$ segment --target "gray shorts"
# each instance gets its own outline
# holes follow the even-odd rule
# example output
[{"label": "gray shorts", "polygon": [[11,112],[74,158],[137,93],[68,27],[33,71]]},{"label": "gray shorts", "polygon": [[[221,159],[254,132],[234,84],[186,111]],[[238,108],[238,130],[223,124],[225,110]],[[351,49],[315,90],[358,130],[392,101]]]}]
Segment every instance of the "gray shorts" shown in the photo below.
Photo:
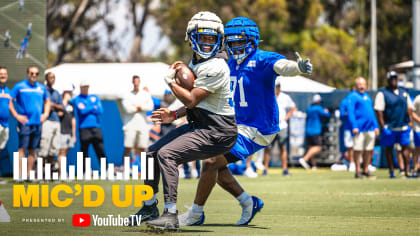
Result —
[{"label": "gray shorts", "polygon": [[271,149],[274,145],[276,141],[277,142],[279,147],[284,146],[286,146],[288,138],[288,130],[286,129],[282,129],[277,135],[269,146]]},{"label": "gray shorts", "polygon": [[55,156],[59,154],[60,144],[61,129],[60,128],[60,122],[53,121],[47,120],[42,125],[42,129],[40,145],[40,149],[38,155],[41,157]]},{"label": "gray shorts", "polygon": [[61,134],[60,143],[60,149],[74,148],[72,147],[74,147],[73,138],[71,134]]},{"label": "gray shorts", "polygon": [[1,124],[0,127],[0,150],[4,149],[6,145],[9,138],[9,128],[5,127],[4,128]]}]

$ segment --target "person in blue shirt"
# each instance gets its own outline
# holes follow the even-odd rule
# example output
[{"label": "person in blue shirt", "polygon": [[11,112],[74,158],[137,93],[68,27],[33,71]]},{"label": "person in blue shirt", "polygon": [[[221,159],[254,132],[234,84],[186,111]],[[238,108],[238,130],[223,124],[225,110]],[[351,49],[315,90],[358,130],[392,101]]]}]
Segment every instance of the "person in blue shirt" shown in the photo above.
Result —
[{"label": "person in blue shirt", "polygon": [[258,48],[260,36],[257,24],[248,18],[244,17],[237,17],[228,22],[225,27],[225,37],[226,47],[230,57],[228,63],[230,70],[231,86],[233,93],[232,105],[234,105],[236,121],[238,125],[238,137],[235,145],[229,153],[212,158],[203,161],[202,171],[193,206],[189,211],[179,216],[179,225],[201,225],[204,221],[204,214],[203,207],[216,182],[237,199],[242,209],[242,215],[236,225],[247,225],[264,205],[263,201],[257,197],[248,195],[233,177],[226,165],[244,159],[270,144],[280,130],[279,123],[279,112],[275,94],[275,81],[278,75],[292,76],[304,73],[310,74],[313,68],[308,59],[303,60],[298,56],[297,62],[289,60],[284,56],[274,52],[264,51]]},{"label": "person in blue shirt", "polygon": [[405,177],[409,177],[410,161],[410,136],[413,105],[408,92],[404,89],[398,86],[398,74],[394,71],[392,71],[387,74],[387,80],[388,86],[379,90],[376,96],[374,106],[381,131],[381,145],[385,147],[385,154],[389,169],[389,174],[390,178],[395,178],[394,171],[394,164],[393,150],[395,143],[399,143],[402,147],[402,153],[405,163]]},{"label": "person in blue shirt", "polygon": [[[365,92],[367,87],[366,80],[362,77],[358,77],[355,81],[356,90],[348,96],[349,101],[348,110],[348,116],[350,124],[352,128],[352,133],[354,136],[354,145],[356,169],[355,178],[361,178],[365,176],[369,178],[376,178],[372,175],[368,172],[368,167],[371,162],[371,153],[373,150],[375,142],[375,137],[379,135],[379,127],[376,118],[371,97]],[[361,174],[360,159],[363,155],[363,169]]]},{"label": "person in blue shirt", "polygon": [[[0,153],[6,146],[7,142],[9,138],[9,126],[8,122],[10,115],[10,107],[12,107],[13,106],[12,99],[10,95],[10,91],[6,84],[8,77],[8,72],[6,67],[2,66],[0,66],[0,119]],[[0,176],[0,184],[5,184],[6,182],[7,181],[3,180]]]},{"label": "person in blue shirt", "polygon": [[90,144],[92,144],[96,153],[99,162],[101,157],[106,157],[105,155],[103,141],[103,136],[102,132],[100,128],[101,127],[99,117],[103,112],[102,104],[98,96],[89,94],[89,88],[90,84],[88,80],[81,80],[80,87],[80,94],[71,101],[75,109],[75,115],[78,122],[79,135],[79,139],[81,143],[81,150],[85,159],[88,155],[88,151]]},{"label": "person in blue shirt", "polygon": [[316,169],[316,165],[315,156],[322,151],[322,137],[321,135],[322,131],[322,127],[321,118],[329,118],[330,114],[327,109],[324,109],[321,105],[322,99],[319,94],[315,94],[312,99],[312,105],[309,106],[306,111],[307,116],[306,119],[306,127],[305,131],[306,135],[306,142],[308,149],[304,157],[299,159],[299,163],[306,169],[311,168],[307,162],[310,159],[312,164],[312,169]]},{"label": "person in blue shirt", "polygon": [[356,168],[354,161],[354,154],[353,145],[354,145],[351,126],[349,121],[348,118],[348,111],[349,97],[352,93],[354,91],[351,91],[341,102],[339,108],[340,114],[340,118],[342,122],[343,131],[344,135],[344,145],[346,148],[349,159],[350,164],[349,165],[349,171],[351,172],[355,172]]},{"label": "person in blue shirt", "polygon": [[37,81],[39,70],[37,66],[29,66],[27,69],[27,78],[14,86],[11,92],[11,96],[16,102],[16,112],[13,108],[11,111],[12,114],[18,122],[19,146],[19,153],[20,161],[25,156],[26,150],[28,151],[27,164],[27,171],[29,177],[29,172],[33,167],[35,159],[36,149],[39,148],[41,136],[41,126],[43,122],[47,120],[50,110],[50,101],[45,86],[38,82]]},{"label": "person in blue shirt", "polygon": [[60,119],[58,113],[64,109],[62,102],[62,98],[58,91],[52,88],[55,82],[55,74],[49,71],[45,76],[47,88],[47,93],[50,98],[50,105],[51,107],[49,116],[47,120],[43,123],[42,128],[40,147],[38,154],[41,157],[46,158],[45,163],[50,163],[54,170],[58,168],[53,166],[54,157],[59,154],[60,146],[60,139],[61,135],[60,128]]}]

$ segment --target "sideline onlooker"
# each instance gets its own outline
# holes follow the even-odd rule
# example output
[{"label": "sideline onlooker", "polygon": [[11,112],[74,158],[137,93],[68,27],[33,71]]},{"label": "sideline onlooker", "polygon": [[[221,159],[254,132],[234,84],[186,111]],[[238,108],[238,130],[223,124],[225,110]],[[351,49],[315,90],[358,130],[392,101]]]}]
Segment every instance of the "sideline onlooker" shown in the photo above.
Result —
[{"label": "sideline onlooker", "polygon": [[58,161],[60,172],[62,167],[67,168],[61,165],[61,158],[66,157],[70,149],[73,148],[77,140],[76,135],[76,120],[74,116],[74,108],[71,102],[73,89],[72,84],[64,89],[62,96],[63,98],[63,102],[64,110],[59,112],[60,120],[61,133],[60,142],[60,149],[57,163]]},{"label": "sideline onlooker", "polygon": [[[124,152],[124,156],[130,157],[131,152],[134,147],[135,155],[140,155],[140,153],[145,151],[148,145],[149,139],[149,132],[150,128],[147,122],[147,117],[146,112],[153,109],[154,106],[152,98],[149,92],[144,89],[141,90],[140,87],[141,80],[139,76],[134,75],[132,79],[133,86],[133,90],[124,97],[122,101],[122,105],[124,112],[123,116],[124,145],[125,149]],[[119,171],[123,171],[123,167],[119,167]]]},{"label": "sideline onlooker", "polygon": [[[10,114],[10,109],[13,105],[11,96],[10,95],[10,91],[8,87],[7,88],[6,83],[8,79],[8,72],[6,67],[2,66],[0,66],[0,111],[1,109],[0,116],[0,153],[6,146],[7,142],[9,138],[9,123],[8,125]],[[0,174],[0,184],[4,184],[8,182],[2,179]]]},{"label": "sideline onlooker", "polygon": [[60,147],[60,138],[61,134],[60,127],[60,120],[58,112],[63,111],[64,108],[62,102],[62,98],[58,91],[52,88],[55,82],[55,76],[52,72],[48,72],[45,76],[46,81],[47,85],[47,93],[50,99],[50,113],[48,118],[42,125],[42,131],[40,145],[40,149],[38,153],[39,156],[46,159],[44,163],[49,163],[53,166],[55,156],[58,156]]},{"label": "sideline onlooker", "polygon": [[102,104],[98,96],[89,94],[89,88],[90,84],[88,80],[81,80],[80,87],[80,93],[77,97],[72,100],[73,105],[76,111],[76,116],[78,117],[79,139],[81,143],[81,150],[83,153],[84,158],[88,157],[88,149],[91,143],[92,144],[97,156],[99,162],[101,157],[105,157],[102,132],[100,128],[101,127],[99,117],[103,112]]},{"label": "sideline onlooker", "polygon": [[322,135],[321,137],[322,129],[321,117],[329,118],[330,114],[327,109],[322,107],[321,104],[322,100],[320,94],[314,94],[312,101],[312,105],[309,106],[306,111],[307,116],[306,119],[306,142],[308,149],[304,157],[299,159],[299,163],[306,169],[309,169],[310,167],[307,161],[311,160],[312,167],[313,171],[317,169],[316,165],[315,156],[322,151]]},{"label": "sideline onlooker", "polygon": [[374,108],[376,112],[380,128],[381,128],[381,145],[385,147],[385,153],[389,169],[390,178],[395,178],[394,172],[393,153],[393,148],[395,143],[399,143],[402,147],[402,152],[405,162],[405,177],[409,176],[410,135],[411,111],[413,106],[410,98],[406,90],[398,86],[398,73],[392,71],[387,74],[387,80],[388,86],[379,90],[376,96],[375,101]]},{"label": "sideline onlooker", "polygon": [[[355,178],[362,178],[363,175],[369,178],[375,178],[375,176],[369,173],[368,167],[371,162],[372,154],[374,147],[376,136],[379,136],[379,128],[373,108],[373,103],[371,97],[366,92],[367,85],[366,80],[362,77],[358,77],[355,81],[356,90],[348,96],[348,118],[352,128],[352,133],[354,136],[354,157],[356,165],[356,169]],[[361,173],[360,168],[361,170],[360,162],[361,157],[363,157],[363,168]]]},{"label": "sideline onlooker", "polygon": [[26,150],[28,150],[27,163],[27,173],[29,177],[29,171],[33,169],[36,153],[36,149],[39,148],[41,136],[41,124],[48,119],[50,111],[50,101],[45,86],[38,82],[37,81],[39,70],[37,66],[29,66],[27,69],[27,78],[14,86],[11,92],[11,97],[16,100],[17,108],[17,112],[14,108],[10,110],[12,114],[18,122],[19,146],[19,160],[20,174],[21,172],[21,159],[25,156]]},{"label": "sideline onlooker", "polygon": [[356,171],[356,167],[354,161],[354,152],[353,148],[354,144],[353,139],[351,127],[350,123],[348,119],[348,114],[349,96],[354,92],[352,91],[341,101],[339,109],[340,113],[340,118],[342,122],[343,130],[344,141],[344,145],[346,148],[349,160],[349,166],[348,170],[351,172],[355,172]]},{"label": "sideline onlooker", "polygon": [[271,149],[277,141],[280,151],[280,156],[282,164],[283,176],[290,176],[288,169],[288,155],[286,146],[288,138],[288,121],[296,109],[296,105],[290,97],[290,96],[286,94],[281,91],[281,83],[276,83],[275,89],[275,93],[277,102],[279,109],[279,121],[280,131],[275,138],[271,144],[265,148],[264,153],[264,170],[263,175],[267,175],[267,173],[271,156]]}]

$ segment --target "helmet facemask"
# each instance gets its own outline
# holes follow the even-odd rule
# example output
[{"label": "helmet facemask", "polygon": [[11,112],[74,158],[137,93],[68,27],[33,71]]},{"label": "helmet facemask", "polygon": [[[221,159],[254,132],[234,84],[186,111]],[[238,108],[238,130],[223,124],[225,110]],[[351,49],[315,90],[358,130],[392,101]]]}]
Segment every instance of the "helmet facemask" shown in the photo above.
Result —
[{"label": "helmet facemask", "polygon": [[230,35],[226,37],[226,47],[229,54],[232,58],[236,60],[240,63],[254,51],[255,47],[251,39],[250,40],[247,36],[241,35]]},{"label": "helmet facemask", "polygon": [[220,50],[222,43],[223,39],[222,34],[218,33],[216,30],[204,28],[199,28],[201,29],[196,29],[190,32],[189,38],[191,47],[198,55],[203,58],[207,58],[213,56]]}]

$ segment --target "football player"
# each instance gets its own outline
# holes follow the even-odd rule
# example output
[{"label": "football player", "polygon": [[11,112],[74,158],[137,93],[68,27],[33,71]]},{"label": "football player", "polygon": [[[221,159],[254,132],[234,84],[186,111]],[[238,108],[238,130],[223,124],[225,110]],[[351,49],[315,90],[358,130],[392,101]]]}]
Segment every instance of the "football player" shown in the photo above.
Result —
[{"label": "football player", "polygon": [[[176,69],[180,62],[172,64],[165,79],[174,94],[185,106],[175,111],[163,108],[153,112],[152,119],[157,122],[166,123],[171,123],[176,119],[186,115],[189,123],[173,130],[150,146],[146,156],[155,158],[154,179],[145,181],[146,185],[152,186],[154,193],[153,198],[144,202],[144,206],[135,214],[142,216],[142,221],[147,221],[147,225],[153,228],[164,229],[178,229],[179,225],[176,207],[178,179],[178,164],[200,159],[201,160],[226,153],[235,145],[237,134],[237,127],[234,114],[234,110],[230,103],[232,96],[230,88],[229,68],[224,58],[217,54],[223,45],[224,37],[224,25],[218,16],[210,12],[199,12],[189,21],[186,33],[186,38],[189,42],[194,54],[189,66],[196,76],[194,83],[194,88],[190,91],[177,84],[174,79]],[[158,189],[160,175],[162,173],[165,205],[163,213],[159,218],[159,212],[157,206],[156,196]]]},{"label": "football player", "polygon": [[244,160],[249,156],[270,144],[280,130],[279,125],[279,114],[275,94],[275,80],[278,75],[292,76],[304,73],[311,74],[312,66],[309,59],[302,60],[298,54],[297,62],[286,59],[283,55],[258,49],[260,36],[256,23],[245,17],[236,17],[225,25],[225,41],[227,50],[230,56],[228,63],[230,70],[231,85],[233,90],[235,114],[238,127],[238,135],[236,144],[227,154],[204,160],[201,174],[193,206],[185,213],[179,216],[179,225],[201,225],[204,221],[204,214],[203,207],[210,193],[216,182],[237,199],[242,209],[242,215],[236,225],[247,225],[262,208],[264,204],[262,200],[245,192],[236,181],[227,167],[228,163]]}]

